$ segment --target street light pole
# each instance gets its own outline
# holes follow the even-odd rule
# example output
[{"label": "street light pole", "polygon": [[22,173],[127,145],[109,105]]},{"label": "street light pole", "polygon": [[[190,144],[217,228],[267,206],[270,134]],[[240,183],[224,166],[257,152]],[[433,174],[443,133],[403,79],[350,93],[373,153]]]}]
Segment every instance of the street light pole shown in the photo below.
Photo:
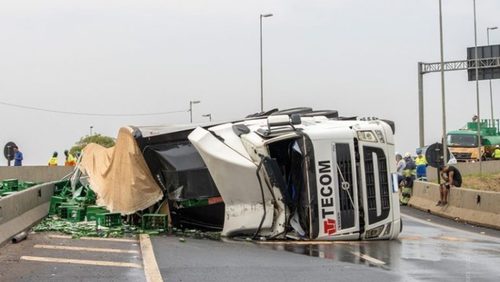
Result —
[{"label": "street light pole", "polygon": [[92,133],[93,127],[91,124],[90,129],[90,136],[92,136],[93,132]]},{"label": "street light pole", "polygon": [[201,102],[199,101],[190,101],[190,110],[189,108],[190,116],[190,123],[192,123],[192,105],[194,104],[198,104]]},{"label": "street light pole", "polygon": [[474,29],[475,51],[475,69],[476,91],[477,113],[477,131],[478,147],[479,169],[479,173],[481,176],[482,172],[482,163],[481,144],[480,125],[481,127],[480,108],[479,88],[478,75],[478,59],[477,36],[477,32],[476,9],[476,0],[473,0],[474,25]]},{"label": "street light pole", "polygon": [[266,17],[270,17],[274,15],[272,14],[260,14],[260,69],[261,95],[261,102],[260,109],[262,113],[263,111],[263,87],[263,56],[262,29],[262,18]]},{"label": "street light pole", "polygon": [[208,114],[201,115],[204,117],[208,117],[210,122],[212,121],[212,114],[210,113]]},{"label": "street light pole", "polygon": [[[495,122],[494,117],[493,103],[492,92],[492,85],[491,80],[490,78],[489,83],[490,98],[491,112],[491,118],[492,126],[494,126],[498,131],[498,128]],[[488,47],[490,45],[489,34],[490,30],[495,30],[499,27],[495,26],[493,27],[487,27],[487,43]]]},{"label": "street light pole", "polygon": [[448,154],[447,146],[446,129],[446,118],[445,95],[445,91],[444,68],[444,59],[443,42],[443,38],[442,15],[442,7],[441,0],[439,0],[439,15],[440,37],[440,54],[441,76],[441,85],[442,107],[442,128],[443,158],[443,162],[444,166],[447,162]]}]

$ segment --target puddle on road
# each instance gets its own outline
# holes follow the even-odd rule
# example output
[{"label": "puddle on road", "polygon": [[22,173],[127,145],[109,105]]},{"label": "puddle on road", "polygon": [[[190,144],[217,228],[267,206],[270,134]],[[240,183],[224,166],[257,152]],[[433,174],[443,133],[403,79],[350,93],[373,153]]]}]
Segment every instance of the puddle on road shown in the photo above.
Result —
[{"label": "puddle on road", "polygon": [[[325,242],[321,243],[315,242],[308,242],[301,241],[297,242],[274,242],[256,243],[261,247],[268,248],[279,251],[284,251],[298,254],[344,262],[378,267],[389,270],[391,265],[390,258],[390,247],[387,247],[391,242],[385,241],[384,244],[377,244],[380,242],[356,241],[345,241]],[[378,245],[372,247],[371,245]],[[392,242],[398,244],[397,242]]]}]

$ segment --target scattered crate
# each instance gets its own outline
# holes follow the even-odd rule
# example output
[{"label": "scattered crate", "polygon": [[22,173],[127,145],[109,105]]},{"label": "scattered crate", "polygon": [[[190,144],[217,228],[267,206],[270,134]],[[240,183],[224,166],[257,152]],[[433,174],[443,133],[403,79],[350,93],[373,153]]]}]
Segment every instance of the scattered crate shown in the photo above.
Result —
[{"label": "scattered crate", "polygon": [[14,191],[3,191],[5,192],[0,192],[0,196],[3,197],[4,197],[8,196],[17,192]]},{"label": "scattered crate", "polygon": [[96,223],[97,227],[101,226],[108,227],[112,227],[119,226],[122,224],[121,215],[120,213],[98,213],[100,214],[96,214]]},{"label": "scattered crate", "polygon": [[20,181],[18,185],[18,190],[22,190],[27,189],[36,185],[36,183],[34,182],[28,181],[22,182],[24,181]]},{"label": "scattered crate", "polygon": [[142,229],[145,230],[153,230],[161,232],[162,231],[167,231],[168,223],[168,216],[165,214],[144,214],[142,217]]},{"label": "scattered crate", "polygon": [[85,218],[85,209],[81,207],[77,206],[67,206],[68,220],[71,222],[79,222],[84,220]]},{"label": "scattered crate", "polygon": [[96,215],[99,214],[105,213],[109,213],[109,211],[103,206],[99,206],[94,205],[90,206],[87,206],[86,217],[88,222],[89,221],[95,221],[96,219]]},{"label": "scattered crate", "polygon": [[61,203],[57,209],[57,214],[60,218],[65,219],[70,219],[71,215],[71,211],[80,207],[76,205],[72,205],[68,203]]},{"label": "scattered crate", "polygon": [[59,206],[67,200],[63,197],[56,196],[52,196],[51,199],[50,203],[49,212],[50,215],[55,214],[57,213],[58,209]]},{"label": "scattered crate", "polygon": [[3,190],[13,191],[17,191],[19,186],[19,182],[18,179],[7,179],[2,181]]}]

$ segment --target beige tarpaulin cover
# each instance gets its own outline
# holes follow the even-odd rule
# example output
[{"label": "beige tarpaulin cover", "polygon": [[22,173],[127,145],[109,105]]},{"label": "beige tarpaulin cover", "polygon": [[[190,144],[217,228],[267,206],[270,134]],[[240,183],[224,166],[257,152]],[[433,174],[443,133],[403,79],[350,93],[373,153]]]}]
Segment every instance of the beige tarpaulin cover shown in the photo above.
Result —
[{"label": "beige tarpaulin cover", "polygon": [[125,127],[120,129],[116,143],[114,147],[108,148],[103,147],[97,144],[89,144],[84,148],[81,161],[79,165],[80,170],[88,175],[90,184],[92,188],[98,195],[97,204],[106,206],[111,212],[119,212],[123,214],[130,214],[149,207],[162,199],[162,191],[155,181],[132,134],[132,129]]}]

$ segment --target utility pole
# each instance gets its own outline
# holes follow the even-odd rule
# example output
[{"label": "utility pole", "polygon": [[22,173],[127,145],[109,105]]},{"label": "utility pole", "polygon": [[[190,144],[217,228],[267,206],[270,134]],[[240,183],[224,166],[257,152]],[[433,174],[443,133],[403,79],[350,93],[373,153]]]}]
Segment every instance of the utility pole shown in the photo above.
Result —
[{"label": "utility pole", "polygon": [[446,132],[446,118],[445,95],[445,91],[444,68],[444,63],[443,38],[442,15],[442,7],[441,0],[439,0],[439,15],[440,37],[440,57],[441,75],[441,79],[442,113],[442,127],[443,159],[443,164],[446,164],[448,159],[448,154]]},{"label": "utility pole", "polygon": [[262,19],[266,17],[271,17],[274,15],[272,14],[260,14],[260,69],[261,95],[261,103],[260,108],[261,112],[265,111],[262,109],[264,108],[263,103],[264,98],[263,89],[263,49],[262,30]]},{"label": "utility pole", "polygon": [[[492,126],[496,128],[497,132],[498,130],[498,128],[495,122],[494,117],[493,101],[492,92],[492,85],[491,80],[490,78],[489,83],[490,98],[491,114],[491,122]],[[489,34],[490,30],[495,30],[499,27],[495,26],[493,27],[487,27],[487,44],[489,47],[490,43]]]},{"label": "utility pole", "polygon": [[477,32],[476,9],[476,0],[473,0],[474,25],[474,30],[475,52],[475,65],[476,91],[477,113],[477,136],[478,146],[479,170],[479,174],[482,175],[482,160],[481,145],[482,147],[481,140],[480,129],[481,123],[480,112],[480,108],[479,85],[478,69],[479,65],[478,57],[477,38]]}]

